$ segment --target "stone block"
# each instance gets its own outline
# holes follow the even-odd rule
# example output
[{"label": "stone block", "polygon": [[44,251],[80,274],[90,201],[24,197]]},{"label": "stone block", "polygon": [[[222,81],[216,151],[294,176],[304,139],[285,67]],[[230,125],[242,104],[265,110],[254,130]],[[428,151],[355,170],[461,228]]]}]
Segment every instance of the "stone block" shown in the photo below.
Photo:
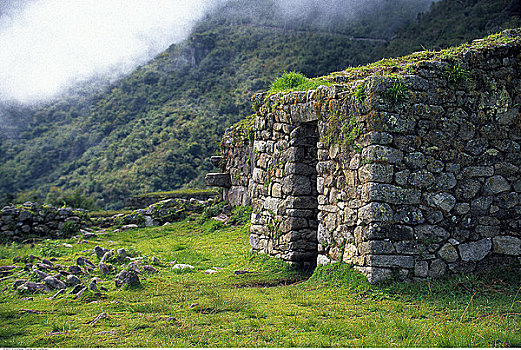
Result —
[{"label": "stone block", "polygon": [[427,277],[428,273],[428,262],[424,261],[416,261],[415,264],[414,270],[414,274],[415,276],[424,278]]},{"label": "stone block", "polygon": [[415,225],[423,223],[425,219],[421,209],[416,206],[398,206],[394,216],[394,220],[396,223],[410,225]]},{"label": "stone block", "polygon": [[510,255],[517,256],[521,255],[521,239],[516,237],[508,236],[499,236],[493,238],[493,242],[494,252],[500,254]]},{"label": "stone block", "polygon": [[396,252],[394,247],[392,243],[388,241],[378,241],[374,240],[372,241],[364,242],[361,244],[359,249],[361,254],[366,255],[370,255],[377,254],[375,255],[390,254],[395,254]]},{"label": "stone block", "polygon": [[393,271],[387,268],[369,267],[354,266],[354,269],[360,272],[367,277],[368,281],[372,284],[387,281],[393,278]]},{"label": "stone block", "polygon": [[413,189],[404,189],[393,185],[370,182],[363,185],[362,190],[362,200],[369,202],[375,201],[393,204],[416,204],[420,202],[421,194],[419,190]]},{"label": "stone block", "polygon": [[414,268],[414,259],[412,256],[394,255],[371,255],[366,257],[365,261],[368,266],[378,267],[382,267],[397,268],[395,267],[403,268],[407,268],[411,269]]},{"label": "stone block", "polygon": [[454,207],[456,203],[456,201],[455,197],[448,193],[444,192],[441,193],[433,194],[426,195],[427,201],[428,204],[433,207],[436,208],[440,209],[445,212],[450,212]]},{"label": "stone block", "polygon": [[480,240],[461,244],[458,247],[461,258],[464,261],[479,261],[483,259],[490,252],[492,245],[491,239],[489,238]]},{"label": "stone block", "polygon": [[384,163],[397,164],[402,162],[403,158],[403,152],[391,147],[379,145],[370,145],[362,150],[361,158],[366,161],[379,163],[380,162]]},{"label": "stone block", "polygon": [[435,259],[430,263],[430,267],[428,273],[428,277],[434,278],[439,277],[440,277],[445,274],[447,268],[447,264],[441,260],[439,259]]},{"label": "stone block", "polygon": [[472,178],[477,177],[489,177],[494,175],[494,167],[492,166],[470,166],[472,167],[467,167],[463,169],[463,176],[466,177]]},{"label": "stone block", "polygon": [[393,211],[389,205],[385,203],[372,202],[364,206],[359,209],[358,218],[358,223],[360,224],[376,222],[389,222],[393,220]]},{"label": "stone block", "polygon": [[494,237],[500,234],[500,226],[482,225],[477,225],[475,229],[476,233],[483,237]]},{"label": "stone block", "polygon": [[440,226],[424,224],[425,225],[420,225],[415,228],[415,233],[416,239],[430,243],[435,243],[440,242],[448,238],[450,235],[445,229]]},{"label": "stone block", "polygon": [[399,185],[404,186],[408,184],[408,179],[410,175],[410,171],[408,170],[403,170],[401,171],[396,173],[395,176],[395,182]]},{"label": "stone block", "polygon": [[510,190],[511,188],[510,184],[504,177],[500,175],[496,175],[491,177],[487,179],[486,180],[483,186],[483,193],[487,195],[496,195],[502,192],[505,192]]},{"label": "stone block", "polygon": [[457,261],[459,257],[456,249],[452,244],[448,243],[446,243],[446,244],[442,246],[438,252],[438,254],[439,258],[446,262],[452,263],[453,262]]},{"label": "stone block", "polygon": [[363,166],[358,169],[358,178],[362,183],[367,182],[371,182],[388,183],[392,182],[393,178],[393,165],[382,163],[371,163]]},{"label": "stone block", "polygon": [[423,170],[417,171],[410,174],[408,181],[412,186],[420,188],[427,188],[434,184],[435,180],[435,176],[430,172],[424,169]]}]

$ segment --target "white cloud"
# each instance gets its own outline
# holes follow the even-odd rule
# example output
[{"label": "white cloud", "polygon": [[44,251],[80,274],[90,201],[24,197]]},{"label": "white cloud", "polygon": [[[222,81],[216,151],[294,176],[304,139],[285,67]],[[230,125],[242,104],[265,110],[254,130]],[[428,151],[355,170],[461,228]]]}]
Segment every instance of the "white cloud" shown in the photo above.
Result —
[{"label": "white cloud", "polygon": [[226,0],[30,0],[4,9],[0,22],[0,100],[11,100],[26,103],[49,99],[63,93],[70,86],[77,82],[98,76],[113,77],[130,72],[164,50],[173,43],[180,42],[188,36],[195,22],[204,16],[212,7]]}]

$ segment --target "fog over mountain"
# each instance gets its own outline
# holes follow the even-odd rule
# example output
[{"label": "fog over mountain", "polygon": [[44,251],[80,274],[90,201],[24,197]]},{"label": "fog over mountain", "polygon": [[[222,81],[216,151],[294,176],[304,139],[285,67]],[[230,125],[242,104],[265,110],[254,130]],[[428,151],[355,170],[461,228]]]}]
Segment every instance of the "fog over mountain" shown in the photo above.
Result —
[{"label": "fog over mountain", "polygon": [[[139,66],[147,62],[170,46],[187,38],[196,23],[206,14],[229,0],[7,0],[3,0],[0,5],[0,101],[29,104],[48,100],[63,94],[70,88],[82,82],[92,80],[110,81],[129,73]],[[274,17],[286,20],[310,21],[319,26],[334,22],[350,20],[392,0],[279,0],[274,2],[278,10]],[[418,9],[427,8],[432,0],[409,0],[418,5]],[[250,5],[244,1],[245,13]]]}]

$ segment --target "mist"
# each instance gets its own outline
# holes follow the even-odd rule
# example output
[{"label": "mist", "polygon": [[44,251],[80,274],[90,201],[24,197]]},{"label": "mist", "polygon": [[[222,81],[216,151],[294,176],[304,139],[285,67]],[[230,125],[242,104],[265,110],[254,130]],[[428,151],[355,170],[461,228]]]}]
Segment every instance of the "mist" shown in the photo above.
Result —
[{"label": "mist", "polygon": [[27,104],[49,100],[67,92],[68,88],[82,82],[99,78],[105,80],[116,79],[148,61],[173,44],[184,40],[190,33],[194,25],[207,13],[226,0],[29,0],[13,0],[0,3],[0,98],[4,103],[9,101]]},{"label": "mist", "polygon": [[[113,81],[133,71],[137,67],[146,63],[173,44],[178,43],[187,38],[199,20],[225,3],[236,3],[234,7],[246,17],[267,17],[284,24],[292,22],[309,24],[320,27],[334,27],[341,23],[347,23],[368,12],[380,12],[385,17],[386,11],[390,8],[406,5],[411,9],[411,19],[418,12],[427,9],[432,0],[276,0],[268,2],[244,0],[0,0],[0,105],[32,104],[49,101],[56,97],[65,95],[83,82],[108,82]],[[382,27],[390,28],[396,23],[388,23],[390,19],[382,18]]]}]

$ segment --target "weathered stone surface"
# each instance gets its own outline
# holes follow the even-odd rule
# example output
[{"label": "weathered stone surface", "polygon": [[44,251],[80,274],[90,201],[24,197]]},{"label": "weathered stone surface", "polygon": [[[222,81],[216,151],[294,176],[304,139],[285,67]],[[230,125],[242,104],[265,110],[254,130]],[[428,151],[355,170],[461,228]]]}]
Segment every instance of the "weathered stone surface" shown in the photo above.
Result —
[{"label": "weathered stone surface", "polygon": [[393,211],[389,205],[385,203],[372,202],[364,206],[359,209],[359,224],[369,223],[374,222],[388,222],[392,221],[393,217]]},{"label": "weathered stone surface", "polygon": [[457,261],[459,257],[456,249],[452,244],[448,243],[446,243],[446,244],[442,246],[438,252],[438,256],[443,260],[450,263],[453,262]]},{"label": "weathered stone surface", "polygon": [[81,283],[81,281],[77,276],[70,274],[72,275],[67,276],[66,283],[66,285],[71,286],[75,286]]},{"label": "weathered stone surface", "polygon": [[415,237],[421,241],[426,241],[439,242],[448,238],[450,235],[448,231],[441,227],[436,225],[429,225],[423,224],[425,225],[420,225],[415,228]]},{"label": "weathered stone surface", "polygon": [[205,183],[207,186],[214,187],[223,187],[227,188],[231,187],[231,183],[230,176],[228,173],[210,173],[205,176]]},{"label": "weathered stone surface", "polygon": [[370,182],[363,185],[362,190],[362,199],[368,202],[376,201],[394,204],[416,204],[420,202],[421,192],[414,189],[404,189],[393,185],[376,183],[374,182]]},{"label": "weathered stone surface", "polygon": [[372,164],[367,164],[363,166],[358,169],[358,176],[361,182],[371,182],[388,183],[392,182],[393,178],[393,166],[389,164],[381,163],[370,163]]},{"label": "weathered stone surface", "polygon": [[66,284],[63,282],[52,276],[48,276],[44,278],[43,281],[50,289],[64,289],[66,288]]},{"label": "weathered stone surface", "polygon": [[508,191],[512,188],[511,187],[509,183],[504,177],[500,175],[496,175],[496,176],[491,177],[486,180],[484,185],[483,186],[483,192],[488,195],[495,195],[504,192]]},{"label": "weathered stone surface", "polygon": [[385,267],[393,267],[410,268],[414,268],[414,259],[412,256],[394,255],[370,255],[366,257],[366,263],[368,266]]},{"label": "weathered stone surface", "polygon": [[494,252],[500,254],[510,255],[517,256],[521,255],[521,239],[516,237],[508,236],[499,236],[493,238],[493,242]]},{"label": "weathered stone surface", "polygon": [[456,203],[456,201],[455,197],[448,193],[442,192],[443,193],[439,193],[432,195],[428,195],[427,198],[427,202],[434,207],[440,209],[445,212],[450,212],[454,207]]},{"label": "weathered stone surface", "polygon": [[479,261],[483,259],[491,250],[492,244],[491,240],[487,238],[488,239],[483,239],[478,241],[461,244],[458,247],[459,252],[462,260],[467,262],[468,261]]},{"label": "weathered stone surface", "polygon": [[369,162],[380,162],[394,164],[401,162],[403,158],[403,152],[400,151],[391,147],[378,145],[370,145],[362,150],[361,158]]}]

